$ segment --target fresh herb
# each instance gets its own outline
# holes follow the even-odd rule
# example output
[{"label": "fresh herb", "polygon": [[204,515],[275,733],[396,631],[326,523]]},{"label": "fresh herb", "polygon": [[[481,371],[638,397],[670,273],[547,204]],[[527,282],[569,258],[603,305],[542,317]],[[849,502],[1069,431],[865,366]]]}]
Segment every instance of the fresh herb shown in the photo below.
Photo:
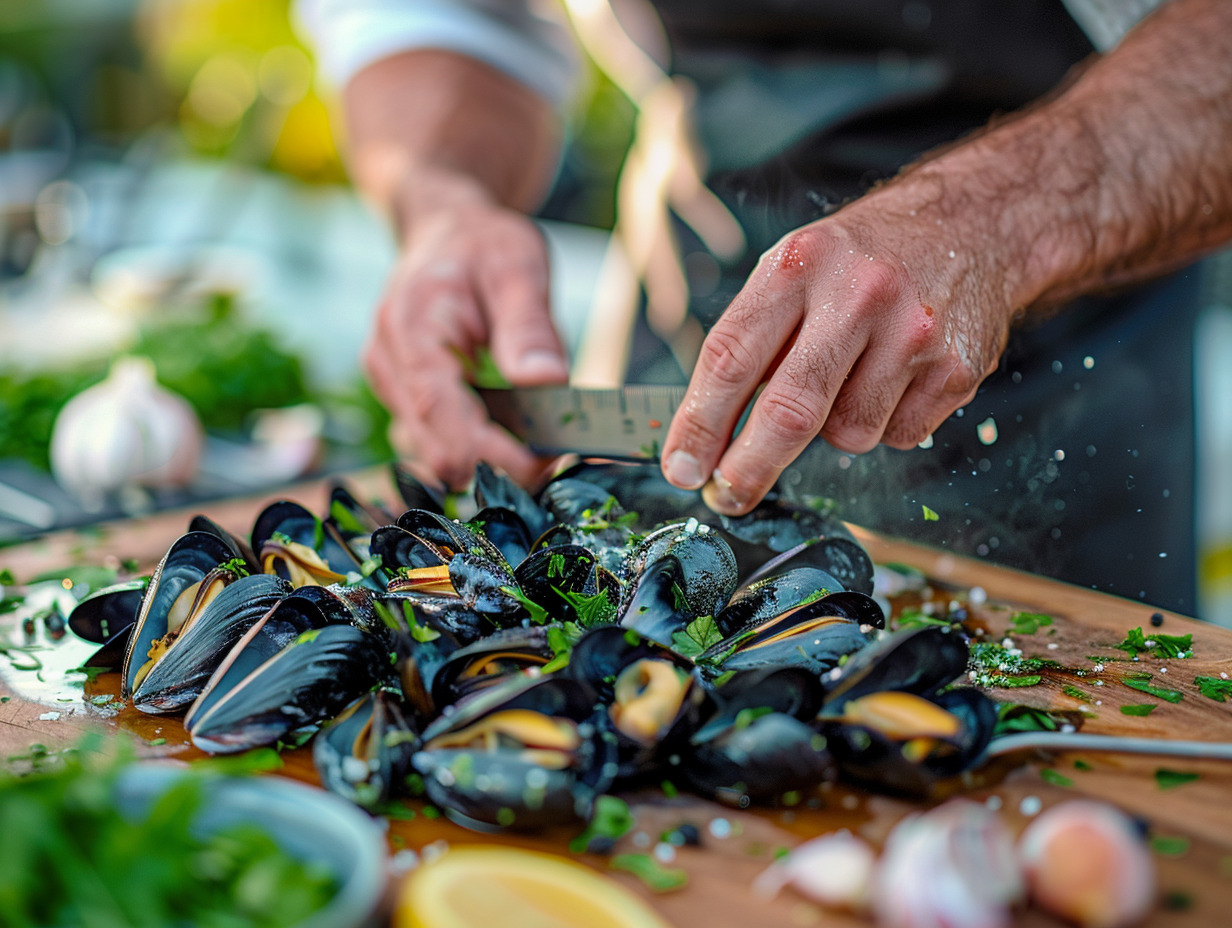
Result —
[{"label": "fresh herb", "polygon": [[683,888],[688,882],[687,874],[683,869],[666,867],[651,855],[638,853],[615,855],[609,863],[612,869],[628,872],[639,878],[648,888],[655,892],[667,892]]},{"label": "fresh herb", "polygon": [[438,630],[419,623],[413,604],[407,600],[402,600],[402,608],[403,618],[400,622],[395,616],[387,603],[377,599],[372,599],[373,606],[385,625],[392,630],[409,632],[413,640],[422,643],[430,642],[439,638],[441,634]]},{"label": "fresh herb", "polygon": [[1058,731],[1067,720],[1065,716],[1052,713],[1047,710],[1020,704],[1001,704],[998,709],[998,718],[994,731],[994,736],[1012,732],[1049,731]]},{"label": "fresh herb", "polygon": [[553,553],[548,555],[547,575],[550,579],[563,576],[566,568],[566,560],[563,554]]},{"label": "fresh herb", "polygon": [[972,645],[970,649],[971,661],[975,674],[971,679],[977,686],[1006,688],[1038,685],[1042,681],[1038,671],[1060,666],[1050,659],[1024,657],[1018,649],[1011,650],[996,642],[980,642]]},{"label": "fresh herb", "polygon": [[898,617],[895,624],[898,629],[902,629],[926,626],[950,627],[956,623],[947,617],[935,617],[926,614],[918,608],[906,608]]},{"label": "fresh herb", "polygon": [[1127,679],[1120,681],[1126,686],[1172,703],[1179,703],[1185,695],[1179,691],[1155,686],[1145,681],[1132,679]]},{"label": "fresh herb", "polygon": [[238,578],[246,577],[250,575],[250,571],[247,563],[244,558],[237,556],[221,563],[217,566],[219,570],[231,572]]},{"label": "fresh herb", "polygon": [[1150,846],[1158,854],[1168,857],[1180,857],[1188,852],[1190,845],[1189,839],[1179,836],[1153,836],[1150,840]]},{"label": "fresh herb", "polygon": [[1011,618],[1012,634],[1030,635],[1034,634],[1042,627],[1052,626],[1054,619],[1050,616],[1045,614],[1024,612],[1018,612]]},{"label": "fresh herb", "polygon": [[6,568],[0,568],[0,585],[7,586],[12,586],[17,584],[12,571]]},{"label": "fresh herb", "polygon": [[985,674],[977,676],[974,682],[981,686],[992,688],[1017,688],[1035,686],[1042,682],[1042,677],[1038,675],[1010,676],[1002,674]]},{"label": "fresh herb", "polygon": [[1225,702],[1228,697],[1232,697],[1232,680],[1211,676],[1196,676],[1193,681],[1199,688],[1200,693],[1208,698],[1220,702]]},{"label": "fresh herb", "polygon": [[1074,768],[1079,771],[1088,772],[1094,769],[1091,764],[1081,759],[1076,759],[1073,763]]},{"label": "fresh herb", "polygon": [[1063,787],[1072,787],[1074,783],[1072,779],[1051,768],[1045,768],[1040,771],[1041,779],[1052,785]]},{"label": "fresh herb", "polygon": [[245,822],[201,833],[193,826],[219,776],[210,768],[192,765],[145,809],[122,813],[114,800],[120,775],[132,761],[131,749],[121,747],[113,757],[101,754],[101,739],[52,756],[45,752],[34,770],[25,776],[0,776],[0,824],[5,830],[4,924],[22,926],[88,923],[99,928],[187,924],[210,928],[269,928],[299,924],[321,909],[337,892],[337,881],[325,867],[291,857],[259,826]]},{"label": "fresh herb", "polygon": [[1088,703],[1092,703],[1093,699],[1090,695],[1077,687],[1072,685],[1067,685],[1062,688],[1062,692],[1071,698]]},{"label": "fresh herb", "polygon": [[1114,647],[1125,652],[1132,657],[1148,651],[1160,659],[1169,659],[1186,658],[1192,656],[1192,634],[1177,636],[1154,633],[1147,637],[1140,626],[1127,632],[1125,639]]},{"label": "fresh herb", "polygon": [[331,501],[329,509],[329,516],[341,531],[349,535],[367,536],[372,533],[365,528],[355,515],[341,500],[336,499]]},{"label": "fresh herb", "polygon": [[591,817],[585,830],[570,842],[569,849],[575,853],[586,852],[597,838],[600,844],[614,842],[630,831],[636,822],[626,802],[618,797],[607,795],[600,795],[595,801]]},{"label": "fresh herb", "polygon": [[1193,907],[1193,897],[1188,893],[1182,890],[1169,890],[1164,895],[1162,902],[1163,908],[1168,911],[1186,911]]},{"label": "fresh herb", "polygon": [[552,588],[575,611],[580,627],[587,628],[614,623],[617,606],[611,602],[606,589],[601,589],[592,595]]},{"label": "fresh herb", "polygon": [[1157,708],[1157,704],[1137,704],[1133,705],[1124,705],[1120,707],[1121,713],[1130,716],[1139,716],[1137,717],[1147,716]]},{"label": "fresh herb", "polygon": [[723,640],[723,636],[712,616],[701,616],[689,622],[684,630],[675,632],[672,637],[673,649],[682,656],[689,658],[695,658],[707,649]]},{"label": "fresh herb", "polygon": [[553,653],[553,658],[542,667],[542,672],[547,673],[553,672],[567,666],[571,655],[572,648],[582,636],[583,630],[577,623],[567,622],[562,624],[549,626],[547,630],[547,642]]},{"label": "fresh herb", "polygon": [[735,718],[733,726],[734,730],[739,731],[751,726],[758,719],[772,713],[774,710],[770,707],[760,706],[762,707],[747,707],[738,711]]},{"label": "fresh herb", "polygon": [[1200,774],[1194,773],[1177,771],[1165,768],[1159,768],[1153,773],[1158,787],[1162,790],[1170,790],[1200,778]]},{"label": "fresh herb", "polygon": [[925,521],[939,521],[939,514],[926,505],[922,505],[923,517]]},{"label": "fresh herb", "polygon": [[504,593],[519,602],[529,614],[530,620],[534,625],[542,625],[547,623],[550,617],[546,609],[530,598],[519,588],[511,585],[498,588]]}]

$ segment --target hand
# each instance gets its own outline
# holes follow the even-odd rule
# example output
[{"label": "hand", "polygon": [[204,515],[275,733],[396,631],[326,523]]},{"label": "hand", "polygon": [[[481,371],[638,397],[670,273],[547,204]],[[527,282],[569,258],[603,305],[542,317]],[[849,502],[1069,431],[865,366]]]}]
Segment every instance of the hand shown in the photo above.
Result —
[{"label": "hand", "polygon": [[[862,454],[881,442],[905,450],[922,441],[950,414],[972,398],[981,381],[994,369],[1006,342],[1015,304],[1004,264],[995,258],[987,209],[971,211],[976,219],[960,216],[936,177],[885,187],[829,217],[794,231],[763,257],[747,283],[706,337],[684,402],[673,421],[664,446],[664,475],[676,486],[701,489],[708,504],[718,512],[735,515],[747,512],[764,496],[787,465],[819,434],[839,450]],[[734,426],[759,387],[763,386],[743,430],[733,439]]]},{"label": "hand", "polygon": [[498,369],[514,386],[565,382],[569,373],[564,353],[550,318],[548,300],[548,263],[545,244],[537,227],[521,213],[497,205],[481,194],[434,204],[429,212],[416,211],[414,223],[406,229],[401,255],[381,303],[365,352],[365,366],[375,390],[395,418],[390,437],[399,453],[419,462],[450,487],[460,488],[470,480],[476,461],[485,460],[522,484],[533,484],[546,464],[488,417],[484,406],[466,382],[465,358],[473,358],[478,347],[488,345]]}]

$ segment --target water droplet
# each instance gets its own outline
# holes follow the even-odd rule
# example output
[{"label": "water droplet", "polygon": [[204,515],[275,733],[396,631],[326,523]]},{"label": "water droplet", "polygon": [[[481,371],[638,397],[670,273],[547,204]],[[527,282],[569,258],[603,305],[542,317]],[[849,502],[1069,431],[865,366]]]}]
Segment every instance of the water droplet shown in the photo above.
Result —
[{"label": "water droplet", "polygon": [[1060,449],[1054,450],[1053,459],[1056,461],[1063,461],[1065,457],[1064,451]]},{"label": "water droplet", "polygon": [[1062,362],[1058,360],[1054,360],[1052,363],[1051,368],[1053,372],[1058,374],[1062,372],[1063,368]]},{"label": "water droplet", "polygon": [[933,437],[930,433],[925,439],[918,443],[918,447],[922,449],[928,449],[933,447],[934,441]]},{"label": "water droplet", "polygon": [[978,424],[976,429],[978,438],[981,443],[986,446],[994,444],[998,438],[998,431],[997,426],[993,417],[990,416],[982,422]]},{"label": "water droplet", "polygon": [[1093,357],[1088,355],[1083,360],[1083,364],[1084,368],[1088,370],[1093,369],[1095,362]]}]

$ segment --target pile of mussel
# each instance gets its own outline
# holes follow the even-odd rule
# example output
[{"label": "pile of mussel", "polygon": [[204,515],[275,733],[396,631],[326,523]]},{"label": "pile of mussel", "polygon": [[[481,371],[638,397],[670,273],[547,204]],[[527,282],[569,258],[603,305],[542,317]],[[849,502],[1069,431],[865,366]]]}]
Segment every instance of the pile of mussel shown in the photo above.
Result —
[{"label": "pile of mussel", "polygon": [[397,470],[405,511],[397,518],[335,486],[328,513],[319,518],[293,501],[275,502],[259,515],[248,539],[236,538],[202,515],[174,542],[149,579],[103,590],[82,601],[69,619],[73,631],[102,645],[90,663],[121,669],[121,694],[145,713],[181,713],[194,745],[212,753],[313,740],[314,761],[326,786],[373,810],[403,795],[421,794],[460,823],[476,827],[529,827],[587,819],[597,795],[663,781],[734,804],[772,800],[841,777],[887,790],[918,794],[965,769],[989,742],[996,720],[995,705],[978,690],[952,685],[965,674],[969,651],[961,630],[930,627],[890,633],[873,591],[873,563],[840,521],[771,496],[747,516],[733,519],[710,513],[695,494],[673,489],[649,466],[585,461],[563,472],[534,496],[480,464],[465,519],[445,515],[453,500]]}]

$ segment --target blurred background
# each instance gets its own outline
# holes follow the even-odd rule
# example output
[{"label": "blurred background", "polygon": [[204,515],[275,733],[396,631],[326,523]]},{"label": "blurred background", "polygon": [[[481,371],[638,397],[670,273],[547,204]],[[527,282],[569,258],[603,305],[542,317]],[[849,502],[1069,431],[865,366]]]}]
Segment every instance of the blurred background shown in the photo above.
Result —
[{"label": "blurred background", "polygon": [[[319,87],[310,55],[294,32],[285,0],[24,0],[0,5],[0,544],[14,543],[44,531],[275,487],[294,479],[392,460],[385,413],[363,383],[358,357],[395,248],[387,229],[354,196],[339,157],[328,90]],[[567,342],[576,346],[614,219],[614,188],[634,119],[626,98],[596,73],[576,108],[574,137],[544,224],[555,270],[553,304]],[[1232,260],[1220,256],[1205,269],[1207,310],[1199,336],[1200,617],[1232,626],[1232,318]],[[166,461],[152,485],[136,485],[129,478],[153,459]]]}]

